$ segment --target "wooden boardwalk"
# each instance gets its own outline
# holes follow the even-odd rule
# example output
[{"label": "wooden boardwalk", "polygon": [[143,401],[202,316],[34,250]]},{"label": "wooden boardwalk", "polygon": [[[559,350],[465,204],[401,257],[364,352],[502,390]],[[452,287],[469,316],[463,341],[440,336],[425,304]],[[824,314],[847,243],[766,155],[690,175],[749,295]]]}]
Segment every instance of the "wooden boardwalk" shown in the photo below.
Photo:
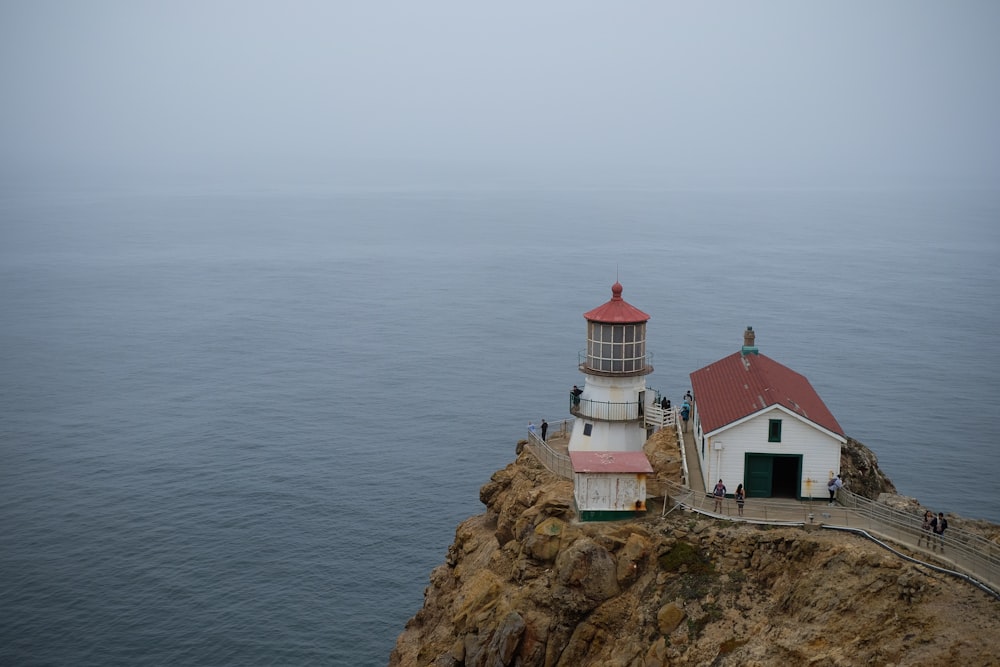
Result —
[{"label": "wooden boardwalk", "polygon": [[774,525],[814,526],[854,532],[874,541],[905,559],[965,579],[1000,599],[1000,545],[967,531],[949,528],[943,538],[929,537],[921,528],[921,518],[892,508],[842,489],[838,492],[837,502],[831,505],[827,499],[746,499],[742,512],[733,498],[725,498],[717,512],[715,500],[706,490],[693,436],[679,431],[678,436],[683,443],[684,455],[689,473],[686,485],[667,483],[663,509],[665,513],[673,506],[720,519]]},{"label": "wooden boardwalk", "polygon": [[[770,525],[809,526],[853,532],[874,541],[903,559],[964,579],[1000,600],[1000,546],[968,531],[950,528],[943,539],[931,539],[930,544],[923,544],[926,534],[920,527],[920,518],[859,496],[843,489],[838,494],[838,503],[831,506],[826,499],[805,499],[747,498],[741,514],[733,498],[725,498],[717,512],[714,499],[706,491],[693,437],[682,430],[678,419],[678,438],[682,445],[686,475],[685,484],[657,479],[655,486],[662,491],[664,515],[679,508],[718,519]],[[528,435],[529,450],[553,473],[571,479],[573,475],[568,453],[572,419],[550,424],[546,442],[542,442],[538,433]]]}]

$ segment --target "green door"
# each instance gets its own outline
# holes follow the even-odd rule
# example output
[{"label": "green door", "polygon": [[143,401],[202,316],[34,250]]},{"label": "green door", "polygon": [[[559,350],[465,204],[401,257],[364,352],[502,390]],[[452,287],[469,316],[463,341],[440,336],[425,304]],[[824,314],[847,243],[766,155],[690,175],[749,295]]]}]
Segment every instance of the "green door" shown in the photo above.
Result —
[{"label": "green door", "polygon": [[745,466],[747,495],[752,498],[763,498],[770,497],[772,493],[772,480],[773,466],[772,457],[768,455],[746,454]]}]

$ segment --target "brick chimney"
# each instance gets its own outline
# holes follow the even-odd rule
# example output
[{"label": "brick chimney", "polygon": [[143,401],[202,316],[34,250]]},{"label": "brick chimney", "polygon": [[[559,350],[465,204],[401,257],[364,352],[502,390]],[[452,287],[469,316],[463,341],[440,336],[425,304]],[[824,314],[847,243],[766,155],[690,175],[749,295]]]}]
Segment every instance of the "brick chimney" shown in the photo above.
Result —
[{"label": "brick chimney", "polygon": [[742,355],[752,354],[756,355],[759,353],[755,343],[755,334],[751,326],[748,326],[744,334],[744,339],[743,346],[741,350]]}]

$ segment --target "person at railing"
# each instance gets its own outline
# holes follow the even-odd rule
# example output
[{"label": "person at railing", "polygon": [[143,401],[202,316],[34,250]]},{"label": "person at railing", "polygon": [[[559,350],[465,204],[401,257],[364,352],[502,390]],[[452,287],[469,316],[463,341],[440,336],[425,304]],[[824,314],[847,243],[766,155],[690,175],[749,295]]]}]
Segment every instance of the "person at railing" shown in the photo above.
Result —
[{"label": "person at railing", "polygon": [[573,406],[580,406],[580,397],[583,392],[576,384],[571,391]]},{"label": "person at railing", "polygon": [[540,425],[541,435],[542,442],[546,441],[546,436],[548,428],[548,422],[543,418]]},{"label": "person at railing", "polygon": [[926,540],[926,546],[931,547],[932,527],[936,520],[933,513],[929,510],[925,510],[921,526],[922,533],[918,539],[917,546],[919,547],[922,541]]},{"label": "person at railing", "polygon": [[529,420],[528,427],[529,433],[533,435],[534,434],[536,433],[536,429],[535,425],[531,422]]},{"label": "person at railing", "polygon": [[738,485],[738,486],[734,495],[737,504],[739,516],[743,516],[745,499],[745,490],[742,483]]},{"label": "person at railing", "polygon": [[943,554],[944,548],[943,535],[948,526],[948,523],[944,516],[943,512],[939,512],[938,516],[932,523],[932,530],[936,538],[936,542],[940,547]]},{"label": "person at railing", "polygon": [[692,403],[694,399],[692,394],[690,390],[688,390],[685,394],[683,398],[684,402],[688,403]]},{"label": "person at railing", "polygon": [[838,473],[830,479],[828,483],[828,489],[830,496],[830,506],[835,505],[836,495],[838,490],[843,487],[843,483]]},{"label": "person at railing", "polygon": [[726,488],[721,477],[713,490],[713,495],[715,503],[714,508],[715,512],[721,513],[722,511],[723,500],[726,494]]},{"label": "person at railing", "polygon": [[661,402],[661,406],[664,411],[670,410],[671,406],[671,401],[665,397],[663,397]]}]

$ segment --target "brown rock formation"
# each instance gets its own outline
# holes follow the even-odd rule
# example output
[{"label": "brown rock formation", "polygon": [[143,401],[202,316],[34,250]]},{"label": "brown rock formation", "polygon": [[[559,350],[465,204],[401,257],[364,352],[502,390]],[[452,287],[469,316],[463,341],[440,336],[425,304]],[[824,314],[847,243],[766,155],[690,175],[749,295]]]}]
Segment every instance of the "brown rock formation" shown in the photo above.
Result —
[{"label": "brown rock formation", "polygon": [[[390,666],[507,667],[713,665],[1000,665],[1000,602],[964,583],[904,561],[860,537],[820,529],[768,528],[709,520],[691,514],[651,512],[643,519],[609,523],[577,523],[571,508],[572,483],[546,472],[528,451],[482,486],[481,497],[488,511],[459,525],[445,564],[433,570],[422,609],[408,622],[390,658]],[[844,472],[849,482],[876,491],[879,475],[873,456],[866,472]],[[661,446],[646,444],[659,476],[673,465],[666,436]]]},{"label": "brown rock formation", "polygon": [[848,489],[857,494],[873,500],[879,499],[880,494],[886,493],[895,494],[896,490],[890,479],[879,469],[876,455],[867,447],[855,439],[848,437],[847,442],[841,449],[841,468],[842,478]]}]

